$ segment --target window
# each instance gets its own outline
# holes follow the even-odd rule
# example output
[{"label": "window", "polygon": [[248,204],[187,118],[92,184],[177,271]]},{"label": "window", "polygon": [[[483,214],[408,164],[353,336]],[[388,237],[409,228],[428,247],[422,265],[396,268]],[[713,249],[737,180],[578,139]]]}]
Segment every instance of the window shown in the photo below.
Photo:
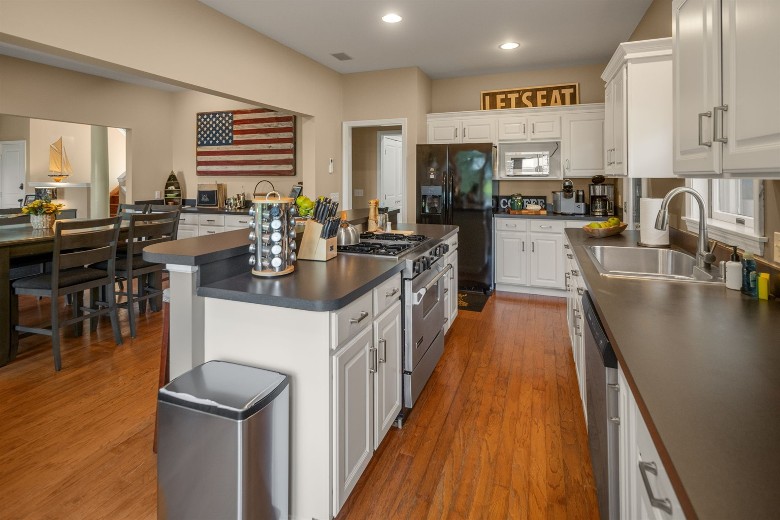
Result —
[{"label": "window", "polygon": [[[751,179],[692,179],[686,183],[701,194],[706,202],[709,238],[717,240],[728,245],[735,245],[744,250],[763,255],[764,245],[767,239],[762,236],[763,232],[763,181]],[[688,230],[694,233],[698,232],[698,206],[689,198],[686,202],[686,216],[684,217]]]}]

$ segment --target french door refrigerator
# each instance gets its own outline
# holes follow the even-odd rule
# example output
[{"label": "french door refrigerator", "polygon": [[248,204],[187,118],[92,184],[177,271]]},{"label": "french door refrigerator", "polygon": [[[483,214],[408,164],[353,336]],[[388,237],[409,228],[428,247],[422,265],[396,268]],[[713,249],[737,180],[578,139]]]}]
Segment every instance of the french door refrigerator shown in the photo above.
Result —
[{"label": "french door refrigerator", "polygon": [[459,226],[458,263],[458,284],[460,290],[492,293],[494,287],[492,247],[493,233],[493,194],[498,192],[497,183],[494,179],[495,149],[491,143],[451,144],[417,145],[416,222],[422,224],[447,224]]}]

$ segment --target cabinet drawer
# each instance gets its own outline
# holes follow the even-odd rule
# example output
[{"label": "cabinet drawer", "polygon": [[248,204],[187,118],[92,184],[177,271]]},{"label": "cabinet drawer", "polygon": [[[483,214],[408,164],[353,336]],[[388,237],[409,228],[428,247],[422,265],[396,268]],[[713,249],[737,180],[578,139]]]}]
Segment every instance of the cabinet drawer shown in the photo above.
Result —
[{"label": "cabinet drawer", "polygon": [[528,220],[521,218],[495,218],[495,227],[496,231],[511,231],[524,232],[527,230]]},{"label": "cabinet drawer", "polygon": [[529,223],[529,231],[535,232],[562,233],[565,227],[565,221],[545,220],[531,220]]},{"label": "cabinet drawer", "polygon": [[400,300],[401,290],[401,279],[400,275],[396,275],[391,278],[380,285],[373,290],[373,308],[375,316],[379,316],[395,302]]},{"label": "cabinet drawer", "polygon": [[331,348],[335,349],[354,336],[361,330],[372,323],[373,319],[373,308],[372,297],[373,291],[367,293],[338,311],[332,313],[333,339]]},{"label": "cabinet drawer", "polygon": [[228,227],[239,227],[248,228],[250,222],[253,222],[253,218],[248,215],[224,215],[224,225]]},{"label": "cabinet drawer", "polygon": [[458,233],[456,233],[450,237],[446,240],[446,243],[449,247],[449,251],[451,252],[456,249],[457,249],[458,243]]},{"label": "cabinet drawer", "polygon": [[198,236],[203,236],[216,234],[224,232],[224,228],[215,226],[200,226],[198,229]]},{"label": "cabinet drawer", "polygon": [[198,214],[194,213],[181,213],[179,223],[180,227],[183,225],[198,225]]},{"label": "cabinet drawer", "polygon": [[225,225],[225,215],[219,214],[198,214],[198,224],[201,226],[219,226],[221,227]]}]

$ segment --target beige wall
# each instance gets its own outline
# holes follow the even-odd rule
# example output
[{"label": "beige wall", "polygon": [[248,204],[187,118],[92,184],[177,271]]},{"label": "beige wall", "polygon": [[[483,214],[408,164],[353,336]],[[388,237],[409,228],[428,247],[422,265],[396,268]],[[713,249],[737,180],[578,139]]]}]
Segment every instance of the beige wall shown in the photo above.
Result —
[{"label": "beige wall", "polygon": [[150,198],[159,187],[158,179],[171,170],[171,93],[133,85],[8,57],[0,55],[0,113],[39,119],[124,128],[128,129],[128,198]]},{"label": "beige wall", "polygon": [[425,99],[429,99],[430,87],[430,80],[416,67],[375,72],[352,74],[344,76],[344,121],[359,121],[402,118],[406,118],[407,145],[405,151],[406,183],[406,221],[414,221],[415,206],[407,202],[414,200],[416,176],[415,178],[416,144],[426,142],[427,110],[429,106]]},{"label": "beige wall", "polygon": [[[341,75],[221,14],[194,0],[160,1],[117,0],[109,2],[101,0],[3,0],[0,21],[0,40],[121,71],[127,71],[196,90],[305,115],[301,128],[304,138],[301,158],[305,185],[313,191],[323,193],[339,191],[341,182],[337,175],[327,175],[328,159],[334,158],[340,170],[341,132]],[[161,171],[149,171],[149,188],[142,183],[138,195],[153,193],[157,178],[169,170],[169,166]],[[25,95],[29,99],[35,99],[36,95]]]},{"label": "beige wall", "polygon": [[579,83],[580,93],[580,103],[600,103],[604,101],[604,82],[599,78],[607,64],[603,63],[566,68],[556,68],[519,71],[510,73],[432,80],[432,112],[470,111],[480,109],[480,91],[517,87],[536,86],[575,82]]},{"label": "beige wall", "polygon": [[672,0],[654,0],[647,10],[632,34],[628,41],[638,41],[650,39],[663,38],[672,36]]}]

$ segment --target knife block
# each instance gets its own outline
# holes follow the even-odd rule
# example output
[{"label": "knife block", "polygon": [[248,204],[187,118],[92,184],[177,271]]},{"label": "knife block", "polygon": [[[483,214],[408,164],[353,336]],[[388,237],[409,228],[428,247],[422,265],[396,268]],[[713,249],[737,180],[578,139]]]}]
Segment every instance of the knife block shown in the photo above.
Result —
[{"label": "knife block", "polygon": [[306,223],[297,258],[305,260],[327,261],[337,256],[337,237],[326,238],[321,238],[323,224],[309,219]]}]

